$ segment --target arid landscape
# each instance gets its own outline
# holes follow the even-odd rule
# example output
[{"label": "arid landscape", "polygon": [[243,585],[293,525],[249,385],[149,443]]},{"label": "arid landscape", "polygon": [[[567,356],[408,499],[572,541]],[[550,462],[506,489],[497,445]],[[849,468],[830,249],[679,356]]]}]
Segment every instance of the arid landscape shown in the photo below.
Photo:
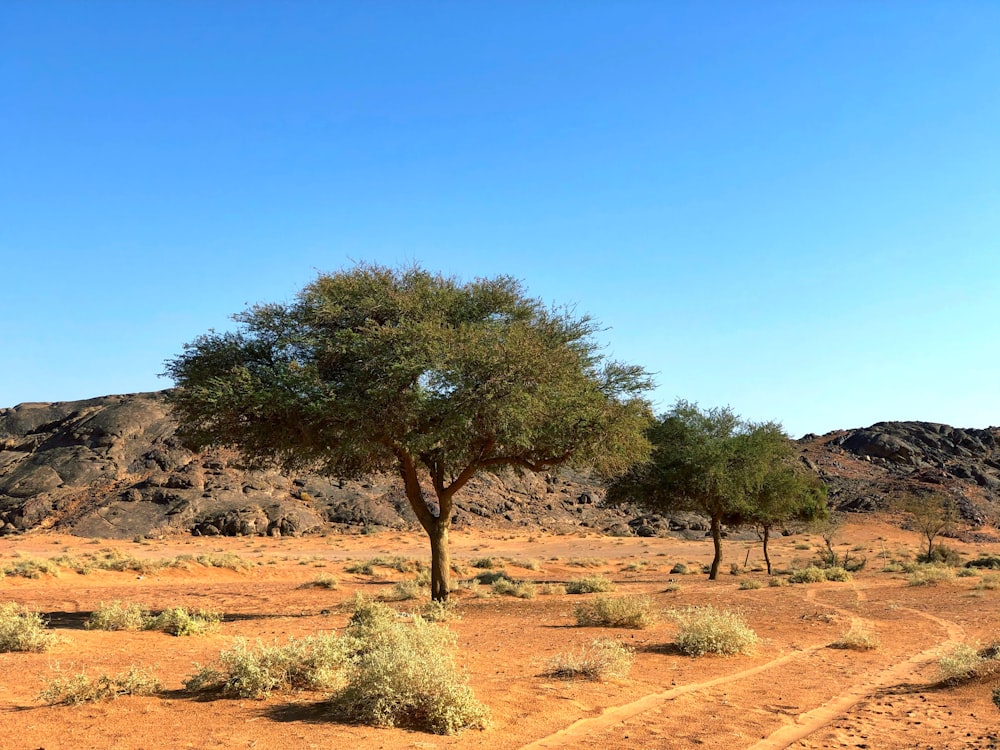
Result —
[{"label": "arid landscape", "polygon": [[[356,594],[390,599],[396,583],[414,577],[414,563],[426,558],[426,539],[415,532],[316,535],[300,538],[179,536],[133,541],[90,539],[50,533],[33,533],[0,539],[3,599],[42,613],[60,641],[46,653],[0,653],[0,734],[9,750],[77,748],[423,748],[690,747],[717,748],[995,748],[1000,742],[991,695],[995,677],[942,685],[938,661],[960,644],[985,645],[995,639],[999,608],[995,574],[974,569],[929,585],[916,585],[906,566],[921,548],[917,535],[866,516],[849,522],[836,540],[836,550],[868,563],[848,581],[775,585],[764,570],[758,543],[727,541],[725,575],[711,583],[700,570],[712,554],[709,542],[666,538],[617,538],[582,532],[568,535],[463,531],[452,538],[458,582],[482,573],[483,558],[515,580],[537,583],[531,599],[493,593],[489,585],[459,588],[452,597],[459,619],[441,624],[458,634],[458,660],[477,698],[490,707],[491,727],[446,737],[421,731],[354,726],[331,717],[322,692],[277,692],[265,700],[197,697],[184,689],[184,680],[240,636],[267,643],[345,628]],[[573,607],[599,594],[542,593],[574,579],[597,574],[614,580],[614,595],[646,595],[654,613],[707,604],[741,613],[761,641],[747,656],[684,656],[673,643],[677,625],[667,616],[643,630],[578,626]],[[224,614],[220,630],[206,635],[177,637],[160,632],[105,632],[83,628],[92,611],[113,601],[141,603],[154,611],[176,606],[214,609]],[[57,674],[113,675],[134,664],[151,669],[163,685],[160,694],[77,705],[47,705],[37,696]],[[559,679],[549,674],[552,657],[583,648],[597,637],[614,638],[635,651],[628,677],[600,681]],[[775,584],[814,562],[824,542],[802,532],[774,540]],[[879,642],[872,650],[831,648],[854,625],[868,626]],[[1000,544],[948,541],[967,560],[1000,551]],[[15,573],[47,560],[58,569],[31,579]],[[391,603],[401,614],[421,610],[427,596]],[[335,589],[308,585],[333,578]]]}]

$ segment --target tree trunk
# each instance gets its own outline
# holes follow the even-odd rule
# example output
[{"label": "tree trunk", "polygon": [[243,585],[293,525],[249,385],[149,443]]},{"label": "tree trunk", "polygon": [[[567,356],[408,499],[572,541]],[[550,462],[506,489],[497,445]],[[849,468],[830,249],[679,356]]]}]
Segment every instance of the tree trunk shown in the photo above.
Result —
[{"label": "tree trunk", "polygon": [[438,518],[436,523],[428,531],[431,547],[431,596],[433,601],[444,602],[448,600],[450,585],[450,558],[448,542],[448,532],[450,524],[448,519]]},{"label": "tree trunk", "polygon": [[721,563],[722,556],[721,533],[721,518],[714,515],[711,519],[711,531],[714,547],[714,556],[710,571],[709,580],[717,580],[719,567]]},{"label": "tree trunk", "polygon": [[769,576],[772,574],[772,569],[771,562],[769,558],[768,544],[769,538],[769,526],[763,526],[762,533],[762,543],[763,555],[765,560],[767,572]]}]

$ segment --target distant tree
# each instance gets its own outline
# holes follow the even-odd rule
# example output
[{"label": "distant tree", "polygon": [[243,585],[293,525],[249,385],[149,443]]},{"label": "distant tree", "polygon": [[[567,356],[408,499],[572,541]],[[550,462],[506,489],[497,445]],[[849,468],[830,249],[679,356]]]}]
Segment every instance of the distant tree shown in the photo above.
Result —
[{"label": "distant tree", "polygon": [[767,472],[752,494],[747,521],[756,527],[760,536],[768,575],[772,574],[772,565],[769,555],[769,540],[772,530],[793,521],[815,523],[828,517],[827,496],[826,486],[792,462],[794,450],[790,441],[786,441],[788,448],[786,457],[780,456],[787,451],[779,451],[774,466]]},{"label": "distant tree", "polygon": [[680,399],[648,432],[654,449],[649,461],[634,468],[610,485],[609,498],[619,501],[633,501],[660,512],[684,510],[704,514],[710,518],[714,552],[709,578],[715,581],[722,558],[721,529],[723,523],[733,524],[758,523],[770,530],[778,521],[791,519],[802,507],[785,496],[785,492],[798,492],[803,488],[795,480],[795,475],[782,473],[793,453],[788,437],[776,422],[753,423],[743,420],[728,407],[704,409]]},{"label": "distant tree", "polygon": [[892,504],[895,509],[903,513],[908,519],[910,526],[923,537],[927,545],[924,560],[931,563],[934,559],[934,541],[940,535],[952,531],[960,516],[958,506],[953,496],[945,492],[909,492],[898,497]]},{"label": "distant tree", "polygon": [[287,304],[259,304],[235,316],[237,332],[203,334],[165,366],[178,387],[170,397],[186,438],[193,446],[226,445],[238,449],[249,464],[315,469],[335,477],[358,477],[376,471],[395,471],[402,481],[410,505],[431,543],[433,599],[446,600],[449,590],[449,533],[455,495],[478,472],[502,469],[545,471],[566,463],[586,465],[612,477],[648,456],[649,444],[643,432],[652,417],[643,394],[652,384],[642,368],[606,361],[594,339],[597,324],[568,310],[550,308],[527,296],[519,282],[506,276],[463,283],[416,267],[399,270],[361,264],[351,270],[321,275]]}]

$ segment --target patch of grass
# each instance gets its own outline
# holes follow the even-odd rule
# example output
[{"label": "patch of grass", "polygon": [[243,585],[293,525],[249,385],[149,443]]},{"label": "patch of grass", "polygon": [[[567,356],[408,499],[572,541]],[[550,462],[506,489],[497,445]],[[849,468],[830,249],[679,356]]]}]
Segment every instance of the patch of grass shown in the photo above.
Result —
[{"label": "patch of grass", "polygon": [[503,578],[495,581],[492,585],[491,589],[492,593],[499,595],[507,595],[525,599],[530,599],[534,598],[537,592],[535,584],[530,581],[515,581]]},{"label": "patch of grass", "polygon": [[91,630],[118,631],[136,631],[146,629],[150,621],[149,609],[138,603],[129,603],[125,604],[116,600],[106,605],[102,602],[98,608],[92,612],[85,624],[85,628]]},{"label": "patch of grass", "polygon": [[650,626],[658,619],[653,611],[651,602],[647,597],[627,595],[616,597],[598,597],[590,601],[579,604],[573,609],[578,626],[591,626],[641,629]]},{"label": "patch of grass", "polygon": [[344,566],[345,573],[372,576],[376,573],[374,566],[369,562],[354,562]]},{"label": "patch of grass", "polygon": [[408,579],[395,584],[390,592],[383,597],[388,601],[406,601],[421,598],[429,593],[427,586],[416,580]]},{"label": "patch of grass", "polygon": [[563,679],[577,679],[602,680],[612,678],[626,678],[630,670],[635,652],[614,639],[596,639],[588,646],[578,651],[559,654],[550,660],[547,674]]},{"label": "patch of grass", "polygon": [[827,581],[842,582],[846,582],[852,580],[852,574],[844,568],[839,566],[833,566],[828,568],[824,569],[824,574]]},{"label": "patch of grass", "polygon": [[663,588],[663,593],[675,593],[681,589],[681,584],[676,582],[670,582]]},{"label": "patch of grass", "polygon": [[46,628],[45,622],[39,613],[30,611],[18,604],[11,602],[0,603],[0,653],[13,652],[44,652],[57,643],[58,637]]},{"label": "patch of grass", "polygon": [[360,600],[344,636],[349,645],[345,687],[333,696],[332,705],[335,712],[349,720],[376,726],[397,726],[429,730],[441,734],[453,734],[466,728],[485,728],[489,719],[489,710],[476,700],[464,677],[459,673],[455,661],[455,635],[444,627],[430,623],[417,616],[409,623],[401,622],[390,607]]},{"label": "patch of grass", "polygon": [[238,571],[253,567],[256,563],[249,561],[237,554],[230,552],[216,553],[204,555],[199,555],[194,558],[197,563],[203,566]]},{"label": "patch of grass", "polygon": [[681,575],[685,575],[689,573],[689,569],[687,565],[683,563],[675,563],[670,570],[670,574]]},{"label": "patch of grass", "polygon": [[72,676],[65,677],[60,674],[48,681],[37,699],[51,705],[70,705],[113,700],[125,695],[144,696],[156,694],[161,690],[161,683],[150,670],[136,665],[131,665],[127,670],[113,676],[101,675],[95,679],[89,678],[84,671]]},{"label": "patch of grass", "polygon": [[759,589],[763,586],[758,580],[748,579],[741,582],[738,588],[741,590],[754,590]]},{"label": "patch of grass", "polygon": [[788,579],[776,576],[772,576],[768,581],[768,587],[784,587],[789,585]]},{"label": "patch of grass", "polygon": [[14,563],[3,569],[6,576],[17,577],[22,577],[32,579],[37,579],[44,575],[48,575],[57,576],[59,572],[57,565],[50,561],[45,559],[30,557],[21,557],[16,559]]},{"label": "patch of grass", "polygon": [[592,575],[570,580],[566,584],[566,593],[574,594],[600,593],[613,591],[615,587],[614,583],[609,579],[600,575]]},{"label": "patch of grass", "polygon": [[950,581],[954,576],[954,572],[951,568],[937,564],[919,564],[914,567],[907,580],[909,586],[934,586],[946,581]]},{"label": "patch of grass", "polygon": [[454,603],[448,602],[430,601],[422,608],[420,613],[421,617],[429,622],[436,622],[457,621],[462,619]]},{"label": "patch of grass", "polygon": [[942,683],[955,684],[975,677],[987,661],[974,646],[967,644],[959,644],[948,653],[941,657],[938,662],[939,678]]},{"label": "patch of grass", "polygon": [[167,608],[150,619],[146,629],[159,630],[175,636],[193,636],[204,635],[218,630],[222,617],[220,613],[204,609],[192,610],[190,611],[182,607]]},{"label": "patch of grass", "polygon": [[476,559],[470,562],[470,566],[477,569],[491,570],[502,565],[502,562],[496,558],[490,557],[485,557]]},{"label": "patch of grass", "polygon": [[587,568],[594,568],[601,567],[605,564],[603,560],[599,558],[594,558],[571,558],[566,561],[567,566]]},{"label": "patch of grass", "polygon": [[262,699],[267,697],[274,691],[307,690],[320,691],[332,690],[340,685],[348,654],[349,644],[331,633],[289,639],[287,643],[266,645],[259,642],[252,649],[244,638],[237,638],[230,649],[221,652],[217,666],[202,667],[184,683],[188,691],[216,693],[229,697]]},{"label": "patch of grass", "polygon": [[996,590],[1000,589],[1000,575],[996,574],[986,574],[982,578],[975,587],[976,589],[985,590]]},{"label": "patch of grass", "polygon": [[800,551],[807,551],[812,549],[811,545],[807,543],[797,543],[794,545],[794,549]]},{"label": "patch of grass", "polygon": [[529,559],[525,560],[521,559],[516,559],[512,561],[512,565],[532,571],[539,571],[541,568],[541,562],[536,559]]},{"label": "patch of grass", "polygon": [[740,614],[724,610],[718,610],[708,605],[701,607],[690,607],[683,609],[671,610],[668,614],[679,626],[675,639],[675,644],[682,653],[692,656],[701,656],[707,654],[731,655],[749,653],[755,648],[758,642],[758,637]]},{"label": "patch of grass", "polygon": [[804,583],[813,583],[827,581],[825,570],[814,565],[791,572],[788,581],[795,584]]},{"label": "patch of grass", "polygon": [[298,588],[302,589],[309,588],[320,588],[330,590],[335,590],[339,588],[339,581],[331,575],[320,575],[311,581],[301,584]]},{"label": "patch of grass", "polygon": [[565,586],[561,584],[551,583],[548,583],[537,586],[537,593],[541,595],[565,595],[567,591]]},{"label": "patch of grass", "polygon": [[831,648],[854,650],[873,650],[879,648],[880,642],[877,635],[869,625],[863,622],[855,620],[847,631],[843,633],[839,639],[830,644]]}]

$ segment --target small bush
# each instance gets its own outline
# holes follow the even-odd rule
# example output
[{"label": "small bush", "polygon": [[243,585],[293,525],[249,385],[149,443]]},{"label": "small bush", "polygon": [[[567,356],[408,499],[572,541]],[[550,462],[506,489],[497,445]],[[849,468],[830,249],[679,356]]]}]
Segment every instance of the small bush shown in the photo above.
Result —
[{"label": "small bush", "polygon": [[758,641],[758,637],[749,627],[741,615],[724,610],[718,610],[711,606],[703,606],[670,611],[669,616],[678,624],[679,629],[675,637],[675,643],[682,653],[692,656],[700,656],[708,653],[726,655],[748,653],[754,649]]},{"label": "small bush", "polygon": [[956,567],[961,566],[963,562],[961,555],[958,551],[943,544],[938,544],[932,551],[929,557],[925,555],[920,556],[920,560],[925,563],[946,565],[952,567]]},{"label": "small bush", "polygon": [[158,693],[161,688],[160,682],[150,670],[132,664],[127,670],[111,677],[102,675],[92,681],[84,672],[68,677],[58,675],[49,681],[38,696],[39,700],[51,705],[75,705],[83,703],[114,700],[124,695],[146,696]]},{"label": "small bush", "polygon": [[596,639],[589,646],[578,651],[560,654],[551,659],[547,674],[564,679],[582,678],[592,680],[602,680],[612,678],[626,678],[630,670],[634,656],[634,652],[616,640],[610,639]]},{"label": "small bush", "polygon": [[955,573],[956,577],[962,578],[969,577],[974,577],[978,575],[978,574],[975,570],[968,568],[963,567],[956,570]]},{"label": "small bush", "polygon": [[686,575],[689,571],[688,566],[683,563],[676,563],[670,570],[670,574],[682,575]]},{"label": "small bush", "polygon": [[424,729],[441,734],[453,734],[465,728],[486,728],[489,712],[474,697],[464,678],[459,675],[454,659],[455,635],[447,629],[427,622],[418,616],[409,624],[400,621],[388,607],[360,601],[344,636],[350,645],[346,673],[347,685],[333,697],[334,710],[350,720],[377,726],[401,726]]},{"label": "small bush", "polygon": [[345,565],[344,570],[346,573],[370,576],[375,575],[375,569],[371,562],[356,562]]},{"label": "small bush", "polygon": [[342,671],[346,663],[348,644],[332,634],[321,634],[300,639],[290,638],[285,645],[265,645],[259,642],[251,649],[245,639],[237,638],[231,648],[220,653],[218,667],[204,667],[185,681],[185,687],[192,692],[216,692],[231,697],[263,699],[276,690],[332,690],[340,684]]},{"label": "small bush", "polygon": [[822,582],[826,580],[826,574],[824,570],[816,566],[810,566],[806,568],[793,571],[788,578],[789,583],[811,583]]},{"label": "small bush", "polygon": [[471,567],[479,569],[490,570],[500,566],[500,561],[491,557],[487,557],[474,560],[470,563]]},{"label": "small bush", "polygon": [[681,584],[674,582],[670,582],[663,588],[663,593],[675,593],[681,589]]},{"label": "small bush", "polygon": [[939,565],[920,564],[914,568],[907,580],[909,586],[934,586],[940,583],[951,580],[954,576],[953,570],[945,566]]},{"label": "small bush", "polygon": [[865,623],[858,621],[854,621],[849,629],[836,641],[830,644],[831,648],[855,650],[873,650],[878,648],[880,644],[879,640],[875,632]]},{"label": "small bush", "polygon": [[737,563],[732,563],[730,566],[730,575],[735,576],[740,576],[745,572],[743,566]]},{"label": "small bush", "polygon": [[651,602],[647,597],[631,596],[622,596],[618,597],[598,597],[590,601],[579,604],[573,609],[578,626],[612,627],[641,629],[652,625],[657,619],[651,608]]},{"label": "small bush", "polygon": [[302,589],[307,588],[320,588],[330,590],[335,590],[339,588],[339,581],[334,577],[330,575],[320,575],[311,581],[301,584],[298,588]]},{"label": "small bush", "polygon": [[567,591],[565,586],[561,584],[547,583],[548,584],[543,584],[537,587],[537,593],[541,595],[565,595]]},{"label": "small bush", "polygon": [[228,552],[203,555],[199,555],[194,559],[197,563],[206,567],[212,567],[237,571],[251,567],[255,564],[234,553]]},{"label": "small bush", "polygon": [[18,559],[11,565],[4,569],[5,575],[13,577],[22,577],[32,579],[37,579],[44,575],[50,575],[57,576],[59,572],[57,565],[48,560],[28,557]]},{"label": "small bush", "polygon": [[513,560],[512,563],[514,566],[533,571],[539,571],[541,568],[541,563],[538,559],[517,560]]},{"label": "small bush", "polygon": [[203,635],[218,630],[222,617],[220,613],[203,609],[189,611],[183,607],[167,608],[149,620],[146,629],[155,630],[160,630],[166,633],[177,636],[192,636]]},{"label": "small bush", "polygon": [[13,652],[43,652],[52,647],[58,640],[56,635],[47,629],[41,614],[29,611],[14,602],[0,603],[0,653]]},{"label": "small bush", "polygon": [[531,599],[535,597],[536,593],[536,588],[535,584],[529,581],[515,581],[508,579],[498,579],[492,585],[491,589],[492,593],[499,595],[507,595],[525,599]]},{"label": "small bush", "polygon": [[428,588],[420,583],[419,581],[410,579],[396,583],[389,594],[385,595],[385,599],[389,601],[405,601],[420,598],[428,593]]},{"label": "small bush", "polygon": [[739,590],[754,590],[759,589],[763,586],[759,581],[750,579],[741,582],[739,586]]},{"label": "small bush", "polygon": [[477,574],[473,580],[484,585],[492,585],[499,581],[508,581],[513,582],[513,578],[503,571],[489,571]]},{"label": "small bush", "polygon": [[946,683],[956,683],[974,677],[987,661],[974,646],[966,644],[959,644],[949,653],[941,657],[938,662],[940,681]]},{"label": "small bush", "polygon": [[134,631],[146,629],[150,620],[149,612],[143,605],[136,603],[124,604],[118,600],[106,605],[102,602],[98,609],[92,612],[85,624],[85,628],[91,630],[118,631]]},{"label": "small bush", "polygon": [[839,566],[833,566],[824,570],[824,574],[827,581],[844,582],[852,580],[852,574],[844,568]]},{"label": "small bush", "polygon": [[967,568],[978,568],[996,570],[1000,570],[1000,555],[981,555],[980,557],[965,564]]},{"label": "small bush", "polygon": [[789,582],[787,578],[785,578],[774,576],[769,579],[768,583],[769,587],[784,587],[789,585]]},{"label": "small bush", "polygon": [[461,620],[461,616],[457,611],[456,607],[452,602],[430,601],[421,610],[421,617],[430,622],[440,622]]},{"label": "small bush", "polygon": [[985,590],[996,590],[1000,589],[1000,575],[996,574],[989,574],[984,576],[977,584],[975,588]]},{"label": "small bush", "polygon": [[600,575],[592,575],[570,580],[566,585],[566,593],[574,594],[600,593],[613,591],[615,587],[614,583],[610,580]]},{"label": "small bush", "polygon": [[603,567],[604,561],[599,558],[570,558],[566,564],[573,567],[592,568]]}]

